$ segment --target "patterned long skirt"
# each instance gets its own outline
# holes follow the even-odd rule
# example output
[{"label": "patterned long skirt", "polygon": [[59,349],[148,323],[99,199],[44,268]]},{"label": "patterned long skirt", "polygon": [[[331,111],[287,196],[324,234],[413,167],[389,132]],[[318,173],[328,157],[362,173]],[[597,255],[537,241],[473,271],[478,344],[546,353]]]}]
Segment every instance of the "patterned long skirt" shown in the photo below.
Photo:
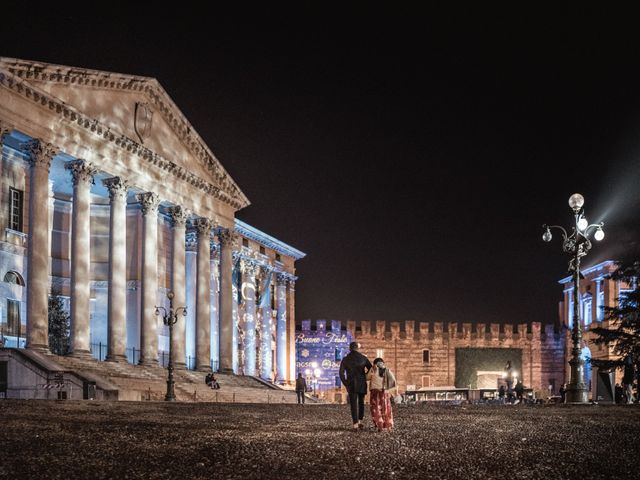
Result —
[{"label": "patterned long skirt", "polygon": [[383,390],[374,389],[370,391],[370,407],[372,419],[375,425],[379,431],[386,428],[389,429],[393,428],[393,413],[389,393]]}]

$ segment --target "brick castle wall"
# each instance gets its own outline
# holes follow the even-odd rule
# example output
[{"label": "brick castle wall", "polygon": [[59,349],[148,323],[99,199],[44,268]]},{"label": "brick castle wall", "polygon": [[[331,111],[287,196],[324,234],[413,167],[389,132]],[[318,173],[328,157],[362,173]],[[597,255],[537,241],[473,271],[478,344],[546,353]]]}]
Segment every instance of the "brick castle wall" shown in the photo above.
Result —
[{"label": "brick castle wall", "polygon": [[[507,348],[520,350],[522,355],[522,371],[520,375],[525,386],[540,392],[548,392],[549,384],[557,392],[565,377],[565,336],[555,332],[553,325],[542,326],[539,322],[515,325],[486,324],[450,323],[447,328],[442,322],[422,322],[408,321],[400,322],[364,321],[356,328],[356,321],[348,321],[346,326],[356,340],[361,343],[361,352],[372,360],[380,354],[396,375],[400,392],[406,391],[407,385],[441,387],[454,386],[456,375],[456,348]],[[423,363],[423,350],[429,350],[429,363]]]}]

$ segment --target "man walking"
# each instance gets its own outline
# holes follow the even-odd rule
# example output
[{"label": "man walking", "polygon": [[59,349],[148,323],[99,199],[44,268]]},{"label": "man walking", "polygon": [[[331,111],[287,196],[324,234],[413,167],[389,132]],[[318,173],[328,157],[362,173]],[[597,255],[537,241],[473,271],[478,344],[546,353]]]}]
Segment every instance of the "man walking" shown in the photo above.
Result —
[{"label": "man walking", "polygon": [[297,403],[304,405],[305,401],[305,394],[307,387],[305,378],[303,378],[302,373],[298,373],[298,376],[296,380],[296,384],[295,388],[297,396]]},{"label": "man walking", "polygon": [[367,384],[366,375],[373,366],[366,357],[358,351],[359,347],[358,342],[351,342],[349,346],[350,353],[343,358],[340,365],[339,375],[342,382],[347,389],[354,429],[360,429],[364,428],[362,422],[364,415],[364,398],[367,392]]}]

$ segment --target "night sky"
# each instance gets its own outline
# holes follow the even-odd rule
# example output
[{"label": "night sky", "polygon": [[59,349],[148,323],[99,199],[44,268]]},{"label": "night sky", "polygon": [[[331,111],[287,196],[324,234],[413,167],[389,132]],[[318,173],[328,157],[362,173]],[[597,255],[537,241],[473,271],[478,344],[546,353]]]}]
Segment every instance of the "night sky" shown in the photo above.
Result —
[{"label": "night sky", "polygon": [[529,11],[335,11],[306,8],[284,11],[244,12],[240,15],[173,8],[156,16],[132,3],[125,8],[103,6],[99,13],[32,10],[4,8],[0,32],[0,55],[157,78],[253,204],[237,214],[239,218],[308,254],[297,265],[297,319],[460,321],[508,322],[555,321],[562,288],[556,282],[566,274],[566,261],[557,235],[551,245],[541,242],[542,223],[570,223],[569,195],[578,191],[586,197],[586,214],[591,221],[605,221],[606,239],[587,256],[586,265],[622,254],[638,255],[640,188],[640,43],[634,29],[618,24],[625,12],[560,11],[537,15]]}]

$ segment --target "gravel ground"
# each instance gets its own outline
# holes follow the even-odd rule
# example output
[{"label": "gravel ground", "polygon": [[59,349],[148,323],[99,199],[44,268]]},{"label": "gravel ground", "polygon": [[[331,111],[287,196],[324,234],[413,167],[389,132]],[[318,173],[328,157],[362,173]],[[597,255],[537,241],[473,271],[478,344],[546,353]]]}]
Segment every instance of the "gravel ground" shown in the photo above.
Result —
[{"label": "gravel ground", "polygon": [[38,479],[43,478],[121,479],[278,478],[460,478],[543,479],[640,478],[640,406],[535,407],[523,406],[479,406],[445,407],[421,405],[395,408],[396,429],[390,433],[378,433],[371,426],[367,411],[367,428],[362,432],[352,431],[347,405],[277,405],[132,403],[28,401],[0,400],[0,478]]}]

